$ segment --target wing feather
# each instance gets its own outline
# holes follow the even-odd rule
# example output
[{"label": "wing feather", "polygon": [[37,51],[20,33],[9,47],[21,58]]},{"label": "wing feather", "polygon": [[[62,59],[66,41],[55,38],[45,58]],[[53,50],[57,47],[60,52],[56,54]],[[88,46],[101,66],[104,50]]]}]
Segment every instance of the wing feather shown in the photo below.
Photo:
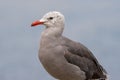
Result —
[{"label": "wing feather", "polygon": [[65,51],[65,55],[64,56],[68,62],[77,66],[86,73],[86,77],[89,79],[95,79],[102,78],[106,78],[106,75],[103,74],[103,72],[106,73],[106,72],[103,68],[99,63],[95,57],[90,50],[80,43],[75,42],[68,39],[64,37],[63,36],[64,40],[63,45],[67,47],[67,51]]}]

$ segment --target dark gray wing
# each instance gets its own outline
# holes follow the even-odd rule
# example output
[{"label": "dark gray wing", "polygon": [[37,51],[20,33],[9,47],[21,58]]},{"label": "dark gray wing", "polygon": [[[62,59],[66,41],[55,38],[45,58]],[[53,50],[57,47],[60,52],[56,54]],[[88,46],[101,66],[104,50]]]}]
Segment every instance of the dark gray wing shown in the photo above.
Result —
[{"label": "dark gray wing", "polygon": [[87,80],[88,79],[95,79],[102,78],[106,78],[106,75],[103,73],[107,73],[106,72],[103,68],[99,63],[95,57],[91,52],[91,51],[87,49],[84,45],[81,44],[70,40],[64,37],[63,38],[64,42],[62,44],[67,47],[67,52],[66,50],[64,57],[65,55],[65,57],[68,62],[77,66],[86,73]]}]

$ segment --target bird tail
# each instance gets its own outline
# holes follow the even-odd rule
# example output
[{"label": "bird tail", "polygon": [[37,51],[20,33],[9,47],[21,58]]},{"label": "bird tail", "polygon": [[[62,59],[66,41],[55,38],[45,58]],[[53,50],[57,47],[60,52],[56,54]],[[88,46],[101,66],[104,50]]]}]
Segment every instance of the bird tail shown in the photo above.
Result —
[{"label": "bird tail", "polygon": [[109,76],[105,70],[104,69],[103,74],[107,77],[104,79],[99,79],[102,80],[109,80]]},{"label": "bird tail", "polygon": [[109,75],[105,73],[106,74],[103,74],[107,76],[105,78],[93,79],[88,79],[91,80],[109,80]]},{"label": "bird tail", "polygon": [[109,80],[108,76],[107,78],[103,78],[95,79],[88,79],[91,80]]},{"label": "bird tail", "polygon": [[106,78],[102,78],[96,79],[94,80],[109,80],[109,75],[108,74],[104,74],[106,75]]},{"label": "bird tail", "polygon": [[106,79],[104,80],[109,80],[109,76],[110,75],[106,74]]}]

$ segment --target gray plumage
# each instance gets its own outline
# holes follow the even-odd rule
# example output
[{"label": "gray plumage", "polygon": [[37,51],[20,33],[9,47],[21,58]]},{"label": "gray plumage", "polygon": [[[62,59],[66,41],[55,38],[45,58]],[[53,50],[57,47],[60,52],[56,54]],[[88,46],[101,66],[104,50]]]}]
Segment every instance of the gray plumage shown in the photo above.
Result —
[{"label": "gray plumage", "polygon": [[[57,79],[62,80],[97,80],[95,79],[102,80],[107,80],[107,73],[99,63],[95,57],[91,52],[90,50],[85,47],[85,46],[80,43],[73,41],[63,36],[62,37],[62,33],[64,28],[64,16],[59,12],[54,11],[46,14],[41,20],[37,21],[37,23],[38,24],[42,24],[46,26],[45,30],[42,32],[40,44],[39,54],[39,58],[44,67],[47,71],[50,74]],[[35,26],[36,24],[36,23],[33,23],[32,26]]]}]

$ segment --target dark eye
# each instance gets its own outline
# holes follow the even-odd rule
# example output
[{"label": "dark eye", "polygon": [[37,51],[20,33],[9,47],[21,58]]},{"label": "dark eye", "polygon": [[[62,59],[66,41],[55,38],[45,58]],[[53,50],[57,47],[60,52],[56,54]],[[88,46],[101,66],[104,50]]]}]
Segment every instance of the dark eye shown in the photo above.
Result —
[{"label": "dark eye", "polygon": [[50,20],[54,19],[52,18],[54,17],[49,17]]}]

